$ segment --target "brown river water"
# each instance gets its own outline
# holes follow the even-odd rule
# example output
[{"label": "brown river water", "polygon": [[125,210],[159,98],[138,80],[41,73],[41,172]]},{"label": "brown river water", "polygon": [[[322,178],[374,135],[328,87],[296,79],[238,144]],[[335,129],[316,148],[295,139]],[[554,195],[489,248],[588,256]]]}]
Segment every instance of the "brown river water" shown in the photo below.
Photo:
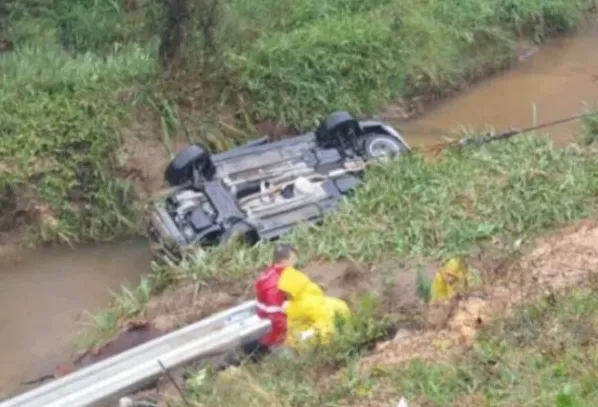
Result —
[{"label": "brown river water", "polygon": [[[0,259],[0,395],[13,392],[20,382],[52,371],[56,364],[68,358],[72,350],[71,341],[84,319],[84,310],[97,311],[108,305],[111,297],[110,290],[115,291],[124,286],[134,286],[149,269],[150,256],[146,242],[132,241],[111,245],[72,249],[60,248],[21,252],[18,258]],[[420,131],[422,129],[437,128],[453,130],[463,126],[479,130],[489,127],[498,130],[527,127],[533,124],[534,103],[537,123],[550,121],[578,113],[582,110],[584,101],[593,105],[598,98],[598,24],[575,35],[552,41],[538,52],[527,58],[514,69],[491,78],[442,102],[417,119],[404,123],[396,123],[412,146],[440,142],[441,138]],[[579,128],[577,123],[568,123],[548,130],[559,141],[567,140]]]}]

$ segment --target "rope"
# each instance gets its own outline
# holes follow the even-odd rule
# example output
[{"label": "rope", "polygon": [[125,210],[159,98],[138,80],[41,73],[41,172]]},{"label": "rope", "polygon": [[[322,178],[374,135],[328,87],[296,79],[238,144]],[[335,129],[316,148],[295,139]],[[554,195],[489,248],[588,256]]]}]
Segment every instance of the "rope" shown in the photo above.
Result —
[{"label": "rope", "polygon": [[[456,140],[430,145],[412,148],[406,153],[423,152],[431,152],[435,155],[448,148],[453,147],[462,147],[468,145],[479,145],[488,143],[493,141],[510,138],[516,135],[528,133],[537,130],[550,127],[569,122],[578,120],[589,117],[598,117],[598,113],[588,113],[584,114],[578,114],[553,121],[521,129],[512,129],[508,131],[496,134],[488,133],[470,137],[466,137]],[[239,205],[245,205],[255,199],[267,196],[271,197],[275,194],[280,192],[287,186],[294,181],[287,181],[273,186],[267,191],[252,194],[239,200]],[[369,163],[365,163],[355,168],[344,168],[345,173],[361,172]],[[307,178],[313,180],[327,178],[323,175],[315,174],[307,174]],[[271,180],[272,185],[283,180],[288,176],[284,175]]]},{"label": "rope", "polygon": [[[519,135],[573,121],[579,120],[590,117],[598,117],[598,113],[586,113],[571,116],[529,127],[521,129],[513,129],[497,134],[490,133],[482,134],[470,137],[464,137],[456,140],[430,145],[412,148],[406,153],[423,152],[431,152],[435,155],[448,148],[453,147],[462,147],[468,145],[480,145],[499,140],[506,139]],[[274,186],[269,191],[253,194],[242,199],[239,204],[245,204],[254,199],[265,196],[271,196],[282,191],[285,187],[293,182],[291,181]],[[345,173],[361,172],[370,162],[356,168],[345,168]],[[314,179],[321,178],[325,180],[326,176],[313,174],[307,178]],[[277,178],[280,179],[284,178],[284,176]]]},{"label": "rope", "polygon": [[507,139],[517,135],[525,134],[534,131],[555,126],[561,124],[591,117],[598,117],[598,113],[586,113],[571,116],[529,127],[521,129],[513,129],[503,132],[495,134],[491,133],[482,134],[470,137],[464,137],[460,139],[426,146],[416,147],[410,150],[411,153],[416,152],[433,152],[437,154],[443,150],[450,147],[462,147],[468,145],[480,145],[499,140]]}]

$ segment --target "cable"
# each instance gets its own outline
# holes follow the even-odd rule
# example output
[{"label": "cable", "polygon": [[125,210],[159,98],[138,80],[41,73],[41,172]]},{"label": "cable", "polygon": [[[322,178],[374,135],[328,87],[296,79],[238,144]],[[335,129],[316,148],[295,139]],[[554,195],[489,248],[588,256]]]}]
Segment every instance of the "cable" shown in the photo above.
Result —
[{"label": "cable", "polygon": [[503,132],[495,134],[491,133],[482,134],[470,137],[466,137],[456,140],[426,146],[416,147],[410,150],[412,152],[433,152],[438,153],[448,147],[460,147],[473,144],[479,145],[502,139],[506,139],[517,135],[529,133],[538,130],[555,126],[561,124],[591,117],[598,117],[598,113],[586,113],[571,116],[521,129],[513,129]]}]

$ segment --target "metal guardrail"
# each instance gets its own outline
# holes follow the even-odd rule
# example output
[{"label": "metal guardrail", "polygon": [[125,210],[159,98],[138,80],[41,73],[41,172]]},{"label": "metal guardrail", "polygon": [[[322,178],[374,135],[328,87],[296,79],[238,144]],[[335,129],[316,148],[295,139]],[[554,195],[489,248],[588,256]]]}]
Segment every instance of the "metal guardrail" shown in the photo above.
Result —
[{"label": "metal guardrail", "polygon": [[87,367],[0,403],[0,407],[91,407],[131,393],[150,383],[164,373],[158,361],[167,369],[175,368],[198,359],[206,355],[212,355],[217,352],[230,350],[246,341],[256,339],[266,333],[270,326],[270,321],[259,319],[255,314],[255,301],[250,301],[158,338],[110,358]]}]

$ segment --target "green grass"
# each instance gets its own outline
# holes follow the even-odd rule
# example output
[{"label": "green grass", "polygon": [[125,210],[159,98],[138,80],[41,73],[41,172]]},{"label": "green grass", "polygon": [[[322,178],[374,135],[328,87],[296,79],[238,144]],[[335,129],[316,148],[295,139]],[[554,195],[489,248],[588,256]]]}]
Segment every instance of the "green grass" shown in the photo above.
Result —
[{"label": "green grass", "polygon": [[[552,297],[532,298],[516,307],[511,315],[497,318],[491,326],[482,330],[473,347],[453,361],[424,361],[417,358],[406,364],[385,366],[367,371],[355,368],[371,341],[379,340],[388,323],[397,323],[395,315],[386,314],[372,302],[354,305],[355,316],[341,330],[329,349],[318,349],[300,359],[272,358],[259,365],[245,365],[234,374],[214,375],[208,370],[197,372],[186,384],[186,391],[194,405],[227,406],[309,406],[368,405],[393,406],[403,397],[419,406],[504,406],[523,405],[546,406],[594,406],[598,396],[595,384],[598,361],[594,339],[598,331],[598,300],[592,280],[584,287]],[[573,146],[555,150],[548,139],[528,135],[512,141],[487,146],[480,149],[445,154],[432,164],[424,165],[420,156],[388,164],[369,173],[367,185],[317,232],[300,231],[291,240],[307,249],[306,257],[317,255],[333,260],[342,256],[371,261],[388,252],[408,257],[444,257],[453,253],[474,254],[490,241],[506,255],[516,237],[533,237],[567,223],[595,213],[596,205],[592,202],[598,190],[594,150],[589,146],[585,151]],[[248,268],[247,252],[236,252],[223,264],[226,248],[208,259],[233,271],[237,264]],[[586,134],[594,134],[594,117],[586,120]],[[187,270],[196,274],[201,268]]]},{"label": "green grass", "polygon": [[[228,0],[212,28],[217,40],[215,55],[205,55],[199,26],[192,27],[183,84],[161,80],[155,68],[156,34],[160,28],[153,1],[133,19],[115,1],[75,1],[57,1],[50,10],[41,3],[6,2],[14,12],[7,21],[2,17],[0,28],[15,43],[16,51],[0,55],[0,208],[2,228],[15,227],[4,222],[22,212],[42,214],[25,221],[35,242],[108,239],[137,230],[140,208],[129,183],[116,176],[120,167],[114,155],[122,143],[120,131],[136,110],[135,102],[150,104],[163,123],[147,136],[163,138],[169,129],[220,148],[247,138],[248,132],[236,132],[223,141],[216,126],[208,135],[200,132],[226,112],[254,123],[268,118],[300,129],[313,125],[323,114],[340,109],[362,114],[373,113],[391,101],[456,86],[511,63],[517,32],[538,40],[556,30],[567,31],[576,27],[592,0],[379,0],[367,2],[330,0],[266,1]],[[302,249],[302,261],[317,258],[373,261],[385,256],[442,258],[450,254],[474,253],[490,242],[505,248],[516,238],[534,236],[549,229],[595,214],[598,167],[594,154],[576,149],[555,150],[548,141],[531,137],[465,152],[449,152],[429,166],[419,155],[371,169],[365,186],[319,229],[301,228],[287,239]],[[243,398],[243,405],[329,406],[349,397],[360,399],[387,392],[442,405],[459,405],[459,397],[480,393],[496,405],[528,404],[565,406],[569,398],[588,406],[595,397],[595,348],[564,332],[575,332],[584,316],[595,311],[595,296],[565,296],[554,309],[541,304],[531,311],[544,323],[530,325],[525,317],[499,323],[479,343],[475,351],[456,365],[414,363],[391,371],[380,377],[358,375],[351,367],[366,346],[384,330],[371,315],[359,316],[329,352],[299,361],[281,361],[252,368],[246,379],[227,385],[228,393],[194,381],[187,390],[197,399],[212,405],[232,405]],[[120,320],[140,313],[153,290],[173,275],[207,281],[214,279],[245,281],[251,271],[267,262],[273,246],[264,243],[253,248],[220,247],[203,259],[167,271],[158,270],[136,290],[117,294],[113,309],[92,318],[96,332],[86,343],[111,334]],[[314,368],[334,369],[340,364],[349,366],[348,372],[331,388],[323,389]],[[550,355],[538,352],[538,343],[520,343],[520,337],[542,336],[542,349],[555,349]],[[501,371],[489,373],[483,362],[501,356]],[[581,325],[593,327],[588,319]]]},{"label": "green grass", "polygon": [[585,130],[582,134],[584,135],[582,140],[584,144],[589,145],[594,145],[598,139],[598,116],[589,116],[585,121]]},{"label": "green grass", "polygon": [[[445,152],[434,162],[428,165],[420,155],[407,156],[388,164],[371,167],[366,176],[366,183],[346,202],[341,211],[330,215],[320,227],[303,227],[285,238],[300,247],[304,261],[316,257],[328,260],[347,259],[366,262],[378,260],[387,254],[409,257],[443,258],[448,255],[471,254],[482,243],[491,239],[499,239],[505,242],[536,235],[550,228],[593,215],[595,207],[594,201],[598,187],[598,166],[593,155],[573,149],[557,149],[547,137],[526,135],[512,141],[492,144],[482,148]],[[261,244],[252,248],[240,250],[236,247],[221,246],[195,265],[189,264],[180,267],[201,278],[243,277],[256,266],[266,262],[271,251],[271,244]]]},{"label": "green grass", "polygon": [[113,302],[111,308],[104,312],[96,314],[86,313],[86,320],[81,330],[76,336],[74,342],[75,348],[85,350],[110,338],[115,334],[117,328],[122,320],[128,318],[136,316],[144,310],[147,303],[158,285],[155,278],[144,279],[133,291],[122,286],[119,292],[112,292]]},{"label": "green grass", "polygon": [[57,221],[50,224],[40,221],[32,232],[36,240],[45,241],[60,240],[72,243],[82,239],[111,239],[137,227],[134,207],[129,184],[116,178],[113,171],[118,168],[114,154],[120,144],[118,124],[130,114],[127,103],[118,99],[116,92],[131,83],[127,80],[141,73],[138,66],[145,66],[145,74],[151,74],[151,59],[142,49],[131,48],[107,57],[85,54],[72,58],[56,47],[45,49],[31,46],[22,49],[16,54],[9,54],[0,59],[0,71],[2,75],[2,89],[0,93],[0,131],[5,142],[0,146],[0,160],[6,168],[0,176],[0,190],[4,192],[1,204],[4,213],[25,209],[25,205],[35,205]]},{"label": "green grass", "polygon": [[139,233],[140,206],[136,202],[130,183],[116,174],[121,167],[115,155],[121,144],[120,131],[132,114],[132,99],[125,96],[139,83],[155,77],[154,56],[151,46],[126,40],[124,15],[115,2],[55,2],[51,9],[43,3],[20,3],[8,1],[7,5],[12,13],[2,16],[6,34],[14,43],[16,50],[0,56],[0,180],[0,224],[4,230],[25,225],[26,241],[32,243],[56,242],[75,243],[84,240],[111,240],[126,234]]},{"label": "green grass", "polygon": [[[422,156],[415,154],[370,169],[366,175],[366,182],[343,206],[339,212],[329,215],[321,227],[301,227],[283,238],[299,247],[303,264],[315,258],[331,261],[346,259],[362,262],[374,262],[390,256],[411,259],[441,259],[456,255],[475,255],[490,248],[507,255],[516,239],[528,240],[553,228],[595,215],[598,186],[598,166],[593,149],[557,148],[544,136],[523,135],[510,141],[490,144],[478,149],[447,151],[432,163],[425,163]],[[188,259],[179,265],[155,270],[151,275],[154,284],[164,285],[165,279],[191,279],[209,284],[214,281],[241,283],[252,277],[253,272],[269,262],[273,243],[261,243],[253,247],[245,247],[234,243],[216,248],[200,259]],[[101,323],[96,327],[100,339],[113,332],[120,317],[132,315],[115,306],[100,317]]]},{"label": "green grass", "polygon": [[473,348],[453,362],[446,361],[427,362],[417,359],[407,364],[390,366],[369,371],[358,371],[354,367],[359,355],[348,361],[348,368],[335,379],[323,385],[324,366],[313,360],[270,360],[259,366],[247,366],[230,379],[216,379],[204,373],[203,381],[198,375],[187,383],[187,390],[197,405],[223,406],[308,406],[367,405],[394,406],[402,396],[418,406],[522,406],[587,407],[594,406],[598,397],[598,390],[595,385],[598,362],[595,337],[598,332],[598,294],[586,291],[570,293],[556,297],[556,301],[537,300],[531,304],[521,307],[510,317],[495,321],[491,327],[481,332]]},{"label": "green grass", "polygon": [[[363,3],[346,1],[341,8],[338,1],[319,2],[312,0],[304,0],[290,3],[278,2],[278,6],[263,5],[285,16],[278,19],[265,11],[260,18],[269,20],[256,25],[261,34],[256,43],[233,54],[233,67],[242,74],[241,81],[252,96],[252,116],[258,119],[283,120],[293,126],[307,128],[328,112],[341,108],[361,114],[373,113],[389,101],[458,85],[509,64],[514,60],[515,32],[519,31],[537,40],[556,29],[568,30],[576,25],[589,3],[582,1],[491,1],[432,0],[423,2],[414,0],[392,0]],[[239,27],[245,27],[254,21],[239,17]],[[268,35],[269,30],[280,31],[274,36]],[[258,20],[262,10],[258,7],[255,13]]]},{"label": "green grass", "polygon": [[[202,7],[193,7],[188,45],[181,71],[184,79],[161,80],[156,69],[156,44],[164,23],[159,1],[147,1],[137,12],[126,12],[119,1],[59,0],[50,7],[44,2],[3,2],[9,12],[0,17],[0,35],[12,40],[16,50],[0,55],[0,139],[0,191],[1,229],[9,229],[25,223],[33,242],[107,240],[124,233],[137,233],[139,202],[131,192],[131,185],[118,177],[121,165],[114,156],[121,143],[120,132],[138,108],[155,112],[157,125],[147,127],[147,137],[169,143],[172,136],[205,142],[211,148],[222,149],[254,135],[250,123],[268,119],[298,128],[310,127],[320,116],[342,108],[359,114],[374,113],[388,102],[457,85],[511,62],[516,31],[538,38],[557,29],[566,31],[575,27],[591,4],[590,0],[492,0],[427,0],[378,0],[371,2],[328,0],[273,1],[221,0],[215,15],[207,15]],[[214,34],[215,48],[206,53],[205,33]],[[204,24],[205,17],[215,17],[213,22]]]}]

